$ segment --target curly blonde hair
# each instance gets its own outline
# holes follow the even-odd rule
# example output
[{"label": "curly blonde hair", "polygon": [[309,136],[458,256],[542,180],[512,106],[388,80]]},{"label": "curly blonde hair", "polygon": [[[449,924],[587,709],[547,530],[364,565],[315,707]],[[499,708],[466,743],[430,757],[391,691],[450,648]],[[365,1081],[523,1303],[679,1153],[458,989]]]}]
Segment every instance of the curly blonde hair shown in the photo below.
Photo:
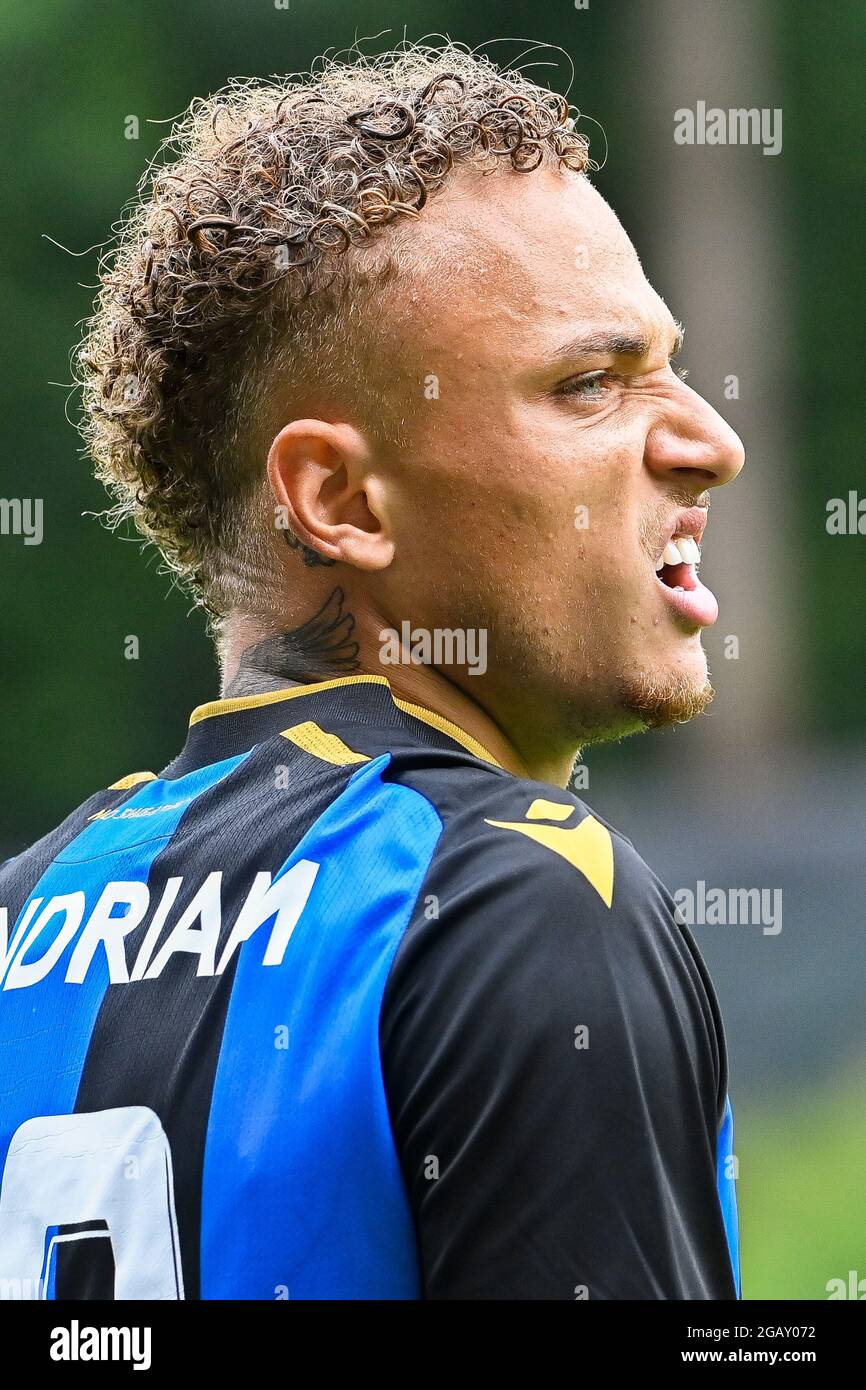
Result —
[{"label": "curly blonde hair", "polygon": [[275,386],[283,392],[282,408],[319,377],[337,389],[362,389],[348,319],[361,325],[369,305],[369,289],[395,273],[391,261],[365,268],[364,249],[393,220],[416,217],[456,167],[467,164],[530,171],[548,157],[580,173],[588,167],[588,148],[565,98],[448,41],[437,47],[409,44],[373,58],[353,55],[352,61],[321,60],[307,76],[236,83],[188,107],[146,172],[114,246],[104,259],[96,307],[78,354],[84,409],[82,431],[101,480],[114,495],[113,522],[130,518],[201,604],[217,615],[254,603],[252,575],[268,566],[252,517],[261,513],[268,432],[282,417],[272,415]]}]

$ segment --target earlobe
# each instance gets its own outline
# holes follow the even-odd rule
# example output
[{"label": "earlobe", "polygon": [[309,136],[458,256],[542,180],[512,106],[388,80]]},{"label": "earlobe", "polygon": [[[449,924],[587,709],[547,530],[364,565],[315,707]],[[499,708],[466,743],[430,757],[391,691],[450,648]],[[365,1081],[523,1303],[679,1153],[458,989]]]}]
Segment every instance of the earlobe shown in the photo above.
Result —
[{"label": "earlobe", "polygon": [[274,499],[285,525],[306,548],[320,555],[325,562],[343,562],[362,570],[384,569],[393,559],[394,545],[387,522],[385,486],[373,470],[373,455],[363,434],[351,426],[310,419],[290,422],[275,438],[268,455],[267,472]]}]

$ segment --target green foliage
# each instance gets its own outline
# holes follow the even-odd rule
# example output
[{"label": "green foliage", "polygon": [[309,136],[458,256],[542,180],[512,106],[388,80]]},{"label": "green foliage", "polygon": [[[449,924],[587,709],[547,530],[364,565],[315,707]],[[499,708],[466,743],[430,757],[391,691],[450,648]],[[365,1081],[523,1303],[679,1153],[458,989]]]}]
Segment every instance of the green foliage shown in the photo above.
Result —
[{"label": "green foliage", "polygon": [[739,1194],[744,1297],[748,1299],[826,1300],[828,1280],[847,1279],[851,1268],[866,1280],[866,1185],[863,1176],[866,1147],[866,1110],[863,1075],[838,1078],[835,1084],[809,1089],[798,1099],[736,1106],[736,1150],[739,1161]]},{"label": "green foliage", "polygon": [[789,97],[785,107],[785,157],[790,161],[788,222],[795,298],[791,308],[798,351],[796,383],[799,489],[799,546],[806,574],[804,640],[814,728],[834,736],[863,734],[866,719],[861,683],[851,676],[866,669],[866,628],[860,607],[866,578],[866,535],[829,536],[825,528],[827,500],[857,489],[864,498],[862,355],[866,260],[861,249],[866,170],[861,141],[854,136],[866,119],[866,9],[848,1],[828,7],[798,4],[779,11],[779,43]]}]

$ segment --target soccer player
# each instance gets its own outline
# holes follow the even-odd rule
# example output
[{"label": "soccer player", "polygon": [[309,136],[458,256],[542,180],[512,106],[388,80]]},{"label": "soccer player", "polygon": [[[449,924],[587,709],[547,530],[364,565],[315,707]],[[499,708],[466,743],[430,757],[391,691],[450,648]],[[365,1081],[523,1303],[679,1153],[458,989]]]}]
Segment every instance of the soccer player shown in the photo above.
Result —
[{"label": "soccer player", "polygon": [[734,1299],[739,1286],[725,1044],[712,984],[670,897],[627,841],[566,788],[582,745],[695,717],[712,697],[700,638],[718,606],[696,575],[710,489],[734,479],[744,459],[739,439],[673,367],[681,332],[588,174],[588,152],[562,97],[449,44],[321,67],[307,81],[243,82],[192,106],[121,232],[81,354],[89,447],[118,504],[213,615],[223,676],[222,697],[193,710],[186,746],[160,771],[123,774],[0,872],[6,931],[0,939],[0,1276],[24,1296],[180,1299]]}]

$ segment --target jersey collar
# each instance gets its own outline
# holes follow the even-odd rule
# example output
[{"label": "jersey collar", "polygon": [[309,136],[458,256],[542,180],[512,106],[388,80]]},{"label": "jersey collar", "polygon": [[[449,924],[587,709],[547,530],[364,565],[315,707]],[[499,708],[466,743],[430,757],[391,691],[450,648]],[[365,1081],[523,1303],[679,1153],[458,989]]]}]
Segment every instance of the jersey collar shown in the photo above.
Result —
[{"label": "jersey collar", "polygon": [[[394,694],[386,677],[372,674],[361,674],[295,686],[249,696],[216,700],[198,706],[191,714],[189,738],[182,757],[202,752],[210,744],[225,757],[225,749],[239,742],[249,746],[279,731],[291,706],[293,719],[297,702],[301,702],[304,718],[350,724],[406,727],[413,722],[423,725],[493,766],[501,766],[482,744],[451,721],[436,712],[399,698]],[[438,741],[425,734],[424,742]]]}]

